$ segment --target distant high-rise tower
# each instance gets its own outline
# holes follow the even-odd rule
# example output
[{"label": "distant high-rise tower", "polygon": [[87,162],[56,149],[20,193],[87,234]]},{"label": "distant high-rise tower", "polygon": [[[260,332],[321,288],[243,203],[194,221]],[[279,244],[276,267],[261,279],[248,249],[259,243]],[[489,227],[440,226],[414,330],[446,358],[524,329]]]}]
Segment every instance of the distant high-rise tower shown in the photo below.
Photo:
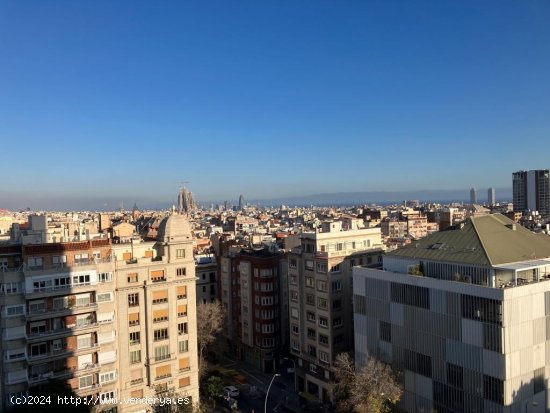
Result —
[{"label": "distant high-rise tower", "polygon": [[180,190],[178,197],[178,213],[184,213],[182,212],[188,213],[196,209],[196,204],[192,193],[183,186]]},{"label": "distant high-rise tower", "polygon": [[536,211],[544,218],[550,218],[550,170],[540,170],[520,171],[513,173],[513,204],[515,212]]},{"label": "distant high-rise tower", "polygon": [[477,195],[476,188],[473,188],[473,186],[470,190],[470,204],[477,204]]},{"label": "distant high-rise tower", "polygon": [[243,210],[244,208],[244,197],[242,194],[239,196],[238,207],[239,210]]},{"label": "distant high-rise tower", "polygon": [[496,197],[495,188],[489,188],[488,191],[488,205],[495,205],[496,203]]}]

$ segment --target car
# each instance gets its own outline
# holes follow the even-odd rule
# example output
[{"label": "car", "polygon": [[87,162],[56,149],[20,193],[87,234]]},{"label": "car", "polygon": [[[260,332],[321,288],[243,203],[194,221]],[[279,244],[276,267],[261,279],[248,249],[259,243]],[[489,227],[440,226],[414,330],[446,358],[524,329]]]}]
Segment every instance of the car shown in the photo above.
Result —
[{"label": "car", "polygon": [[238,397],[239,395],[239,390],[234,386],[227,386],[223,388],[223,390],[225,394],[230,396],[231,397]]}]

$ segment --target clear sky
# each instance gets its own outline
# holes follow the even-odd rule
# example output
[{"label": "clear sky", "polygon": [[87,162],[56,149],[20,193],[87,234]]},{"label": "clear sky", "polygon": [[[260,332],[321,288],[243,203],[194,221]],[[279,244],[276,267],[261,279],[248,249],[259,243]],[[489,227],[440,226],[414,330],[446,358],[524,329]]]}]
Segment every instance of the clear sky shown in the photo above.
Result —
[{"label": "clear sky", "polygon": [[241,192],[249,199],[322,192],[489,187],[510,187],[513,170],[550,168],[550,4],[547,0],[427,1],[183,1],[31,1],[5,0],[0,3],[0,144],[1,162],[0,209],[7,198],[45,197],[95,199],[125,198],[174,200],[181,181],[186,181],[199,200],[236,199]]}]

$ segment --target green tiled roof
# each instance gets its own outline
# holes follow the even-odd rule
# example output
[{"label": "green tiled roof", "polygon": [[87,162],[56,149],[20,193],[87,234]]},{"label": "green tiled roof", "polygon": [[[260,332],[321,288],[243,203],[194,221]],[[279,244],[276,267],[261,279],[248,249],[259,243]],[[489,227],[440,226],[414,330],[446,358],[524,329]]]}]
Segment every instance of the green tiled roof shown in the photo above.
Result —
[{"label": "green tiled roof", "polygon": [[484,266],[491,266],[508,263],[550,257],[550,236],[535,234],[499,213],[471,218],[462,224],[452,228],[432,234],[399,249],[388,253],[388,255],[397,257],[401,256],[435,261],[456,262]]}]

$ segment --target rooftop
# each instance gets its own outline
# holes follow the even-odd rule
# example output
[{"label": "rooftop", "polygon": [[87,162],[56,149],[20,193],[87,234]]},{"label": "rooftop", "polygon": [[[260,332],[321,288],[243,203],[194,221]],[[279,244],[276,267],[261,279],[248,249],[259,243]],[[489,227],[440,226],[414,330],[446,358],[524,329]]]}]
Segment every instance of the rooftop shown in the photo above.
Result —
[{"label": "rooftop", "polygon": [[515,263],[550,257],[550,236],[535,234],[501,214],[492,214],[483,216],[472,217],[464,223],[433,234],[389,253],[388,255],[398,257],[410,257],[416,259],[424,259],[433,261],[452,262],[483,266],[496,266],[509,263]]}]

